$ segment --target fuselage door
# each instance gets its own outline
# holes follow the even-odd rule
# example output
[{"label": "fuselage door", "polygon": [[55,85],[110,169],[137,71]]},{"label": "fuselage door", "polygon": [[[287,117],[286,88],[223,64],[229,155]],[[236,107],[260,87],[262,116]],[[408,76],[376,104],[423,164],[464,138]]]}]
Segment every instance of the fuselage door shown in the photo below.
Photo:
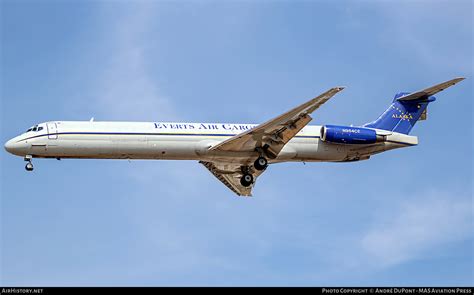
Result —
[{"label": "fuselage door", "polygon": [[51,139],[56,139],[58,138],[57,131],[57,124],[55,123],[47,123],[48,133],[48,138]]}]

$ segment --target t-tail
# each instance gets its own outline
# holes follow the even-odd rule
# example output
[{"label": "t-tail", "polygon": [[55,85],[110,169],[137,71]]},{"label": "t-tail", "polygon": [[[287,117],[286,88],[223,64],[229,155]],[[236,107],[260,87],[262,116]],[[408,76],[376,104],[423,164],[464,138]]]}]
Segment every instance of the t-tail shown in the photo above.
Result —
[{"label": "t-tail", "polygon": [[427,105],[437,99],[433,95],[465,79],[466,78],[456,78],[451,80],[438,84],[423,90],[412,93],[401,92],[396,94],[390,106],[379,118],[372,122],[364,125],[364,127],[374,128],[408,134],[418,120],[425,120],[427,116]]}]

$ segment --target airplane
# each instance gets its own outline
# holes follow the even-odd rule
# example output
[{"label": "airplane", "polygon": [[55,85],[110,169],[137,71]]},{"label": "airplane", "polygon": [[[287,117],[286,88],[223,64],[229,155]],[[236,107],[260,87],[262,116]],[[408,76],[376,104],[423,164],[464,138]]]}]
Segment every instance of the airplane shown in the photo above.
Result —
[{"label": "airplane", "polygon": [[138,122],[123,122],[87,121],[51,121],[34,125],[24,133],[5,142],[5,148],[9,153],[23,157],[27,163],[25,168],[28,172],[33,170],[32,158],[123,159],[185,160],[197,160],[220,181],[239,196],[251,196],[257,178],[272,164],[284,162],[349,162],[367,160],[373,155],[394,149],[418,145],[418,138],[409,134],[416,122],[427,118],[427,105],[437,99],[433,95],[465,79],[459,77],[413,93],[403,92],[397,93],[388,108],[375,121],[359,126],[324,125],[320,126],[308,126],[312,119],[311,114],[345,87],[335,87],[279,116],[261,124],[198,123]]}]

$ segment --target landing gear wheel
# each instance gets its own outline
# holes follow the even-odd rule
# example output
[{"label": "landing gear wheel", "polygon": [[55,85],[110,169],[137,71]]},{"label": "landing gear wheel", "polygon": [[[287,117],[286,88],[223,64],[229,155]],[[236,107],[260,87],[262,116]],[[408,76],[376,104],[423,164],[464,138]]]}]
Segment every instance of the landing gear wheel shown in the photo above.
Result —
[{"label": "landing gear wheel", "polygon": [[252,175],[250,174],[245,174],[241,177],[240,181],[241,185],[245,187],[246,187],[250,186],[253,182],[253,180],[254,180]]},{"label": "landing gear wheel", "polygon": [[29,171],[33,171],[34,168],[32,163],[30,162],[28,162],[25,167],[26,170]]},{"label": "landing gear wheel", "polygon": [[268,165],[268,162],[266,158],[262,157],[258,157],[254,163],[254,168],[259,171],[266,169]]}]

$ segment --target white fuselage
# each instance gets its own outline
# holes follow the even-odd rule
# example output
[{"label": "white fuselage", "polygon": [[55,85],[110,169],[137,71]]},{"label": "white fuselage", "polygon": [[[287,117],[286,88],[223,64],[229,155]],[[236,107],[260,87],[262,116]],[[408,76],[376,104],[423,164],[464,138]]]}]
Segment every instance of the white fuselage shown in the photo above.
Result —
[{"label": "white fuselage", "polygon": [[[10,152],[19,156],[31,156],[37,158],[82,158],[105,159],[156,159],[221,161],[232,162],[253,156],[253,152],[228,152],[210,151],[211,147],[229,138],[256,126],[252,124],[202,123],[125,122],[64,121],[55,121],[38,124],[37,131],[30,131],[22,134],[12,139],[5,144],[5,148]],[[384,136],[385,140],[374,144],[339,144],[322,141],[320,137],[321,126],[306,126],[293,138],[284,147],[277,157],[269,162],[298,161],[329,161],[333,162],[361,160],[366,159],[371,155],[388,150],[417,144],[417,137],[381,130],[376,130],[378,134]]]}]

